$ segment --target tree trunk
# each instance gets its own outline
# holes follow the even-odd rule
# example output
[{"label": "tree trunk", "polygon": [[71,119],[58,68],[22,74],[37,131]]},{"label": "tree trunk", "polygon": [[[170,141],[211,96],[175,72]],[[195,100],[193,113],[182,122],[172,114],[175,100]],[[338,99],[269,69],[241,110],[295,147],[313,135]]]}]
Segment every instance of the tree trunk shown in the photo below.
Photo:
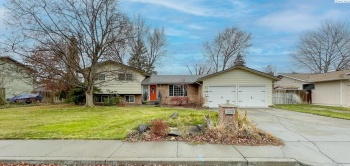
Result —
[{"label": "tree trunk", "polygon": [[85,108],[86,107],[94,107],[95,106],[93,100],[93,88],[87,88],[89,89],[85,92],[86,98]]}]

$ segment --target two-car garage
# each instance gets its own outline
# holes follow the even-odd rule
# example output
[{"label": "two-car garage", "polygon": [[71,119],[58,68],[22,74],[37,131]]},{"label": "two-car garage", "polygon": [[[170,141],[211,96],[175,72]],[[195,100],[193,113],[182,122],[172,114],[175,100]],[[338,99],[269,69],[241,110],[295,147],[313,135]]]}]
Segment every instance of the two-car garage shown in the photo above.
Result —
[{"label": "two-car garage", "polygon": [[229,103],[236,105],[241,108],[262,108],[267,107],[272,104],[272,93],[273,81],[279,80],[278,78],[256,70],[242,66],[236,66],[220,72],[205,76],[199,79],[202,84],[202,92],[205,99],[205,104],[203,105],[212,108],[217,108],[221,104],[225,104],[229,99]]},{"label": "two-car garage", "polygon": [[266,107],[267,96],[266,95],[266,86],[250,86],[238,85],[236,86],[208,86],[208,107],[213,108],[218,107],[219,104],[223,104],[227,102],[227,101],[231,104],[237,105],[238,107],[243,108],[257,108]]}]

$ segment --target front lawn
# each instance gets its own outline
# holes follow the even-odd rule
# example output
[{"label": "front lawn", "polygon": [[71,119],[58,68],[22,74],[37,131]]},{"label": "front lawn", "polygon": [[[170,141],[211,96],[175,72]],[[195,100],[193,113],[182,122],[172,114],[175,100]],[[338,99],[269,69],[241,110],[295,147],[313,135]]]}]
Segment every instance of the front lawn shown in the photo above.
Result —
[{"label": "front lawn", "polygon": [[[177,108],[151,107],[101,107],[87,108],[79,106],[61,105],[52,105],[48,106],[19,107],[13,108],[0,109],[0,139],[124,139],[131,130],[136,128],[140,124],[144,123],[149,124],[151,120],[158,119],[164,119],[168,122],[170,126],[183,125],[190,125],[205,124],[205,120],[204,115],[208,114],[209,110],[201,110]],[[179,112],[179,117],[175,120],[168,118],[175,112]],[[217,121],[217,113],[210,112],[214,121]]]},{"label": "front lawn", "polygon": [[346,119],[350,120],[350,108],[346,107],[341,107],[323,106],[317,105],[299,104],[283,104],[279,105],[273,106],[275,108],[279,108],[280,109],[293,111],[306,113],[324,116],[329,117],[344,119]]}]

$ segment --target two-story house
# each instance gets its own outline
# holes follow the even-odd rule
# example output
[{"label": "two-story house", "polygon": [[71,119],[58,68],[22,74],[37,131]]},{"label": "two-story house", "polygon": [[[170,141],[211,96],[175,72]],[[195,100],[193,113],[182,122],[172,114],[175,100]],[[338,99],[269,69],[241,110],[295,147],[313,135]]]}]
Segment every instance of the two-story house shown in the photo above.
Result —
[{"label": "two-story house", "polygon": [[95,102],[99,103],[103,102],[108,98],[112,96],[117,94],[121,96],[127,104],[141,104],[142,95],[143,93],[141,83],[145,78],[151,75],[133,67],[129,66],[113,61],[109,60],[98,64],[96,81],[95,82],[95,86],[99,88],[101,92],[95,93],[94,98],[95,98]]},{"label": "two-story house", "polygon": [[0,57],[0,88],[5,91],[5,98],[11,98],[17,95],[19,95],[25,93],[30,93],[33,91],[34,87],[34,78],[33,74],[35,71],[29,67],[17,61],[10,57],[4,56],[5,57]]}]

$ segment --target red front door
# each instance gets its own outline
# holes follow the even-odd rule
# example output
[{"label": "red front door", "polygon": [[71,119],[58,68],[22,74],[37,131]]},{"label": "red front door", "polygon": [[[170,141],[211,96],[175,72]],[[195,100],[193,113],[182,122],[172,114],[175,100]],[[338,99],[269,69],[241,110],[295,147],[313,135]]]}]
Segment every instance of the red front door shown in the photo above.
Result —
[{"label": "red front door", "polygon": [[150,101],[156,101],[157,99],[157,92],[156,85],[150,85],[150,89],[148,90],[150,90],[149,95],[150,93]]}]

